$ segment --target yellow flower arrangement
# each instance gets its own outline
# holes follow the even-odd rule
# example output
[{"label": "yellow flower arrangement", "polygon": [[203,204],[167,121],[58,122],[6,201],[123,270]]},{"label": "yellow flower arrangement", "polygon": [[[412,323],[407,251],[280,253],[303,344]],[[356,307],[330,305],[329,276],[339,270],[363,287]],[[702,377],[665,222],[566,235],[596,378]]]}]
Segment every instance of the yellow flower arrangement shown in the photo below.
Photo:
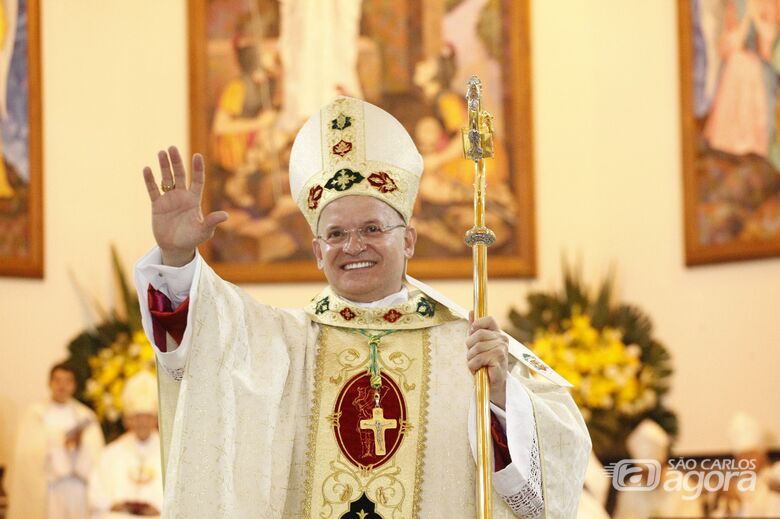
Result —
[{"label": "yellow flower arrangement", "polygon": [[142,370],[147,370],[154,373],[155,367],[154,350],[142,330],[138,330],[131,334],[124,333],[119,334],[114,342],[88,358],[91,375],[86,381],[84,396],[92,405],[98,417],[101,422],[117,422],[121,416],[122,408],[121,398],[126,380]]},{"label": "yellow flower arrangement", "polygon": [[614,409],[626,415],[638,415],[650,409],[655,405],[655,392],[652,388],[653,377],[649,367],[643,366],[639,358],[642,349],[636,344],[626,345],[622,339],[623,333],[618,329],[607,326],[599,330],[592,325],[591,318],[575,307],[572,317],[563,321],[563,331],[541,330],[537,333],[531,347],[544,361],[573,384],[572,395],[587,420],[594,409]]}]

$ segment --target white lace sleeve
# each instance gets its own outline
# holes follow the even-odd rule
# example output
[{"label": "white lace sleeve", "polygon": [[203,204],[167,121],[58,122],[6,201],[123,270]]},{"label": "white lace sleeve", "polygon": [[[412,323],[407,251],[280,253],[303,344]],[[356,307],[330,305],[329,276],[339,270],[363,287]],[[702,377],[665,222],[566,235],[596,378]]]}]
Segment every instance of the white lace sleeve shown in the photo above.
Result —
[{"label": "white lace sleeve", "polygon": [[[531,447],[530,460],[530,471],[529,478],[519,491],[510,495],[499,494],[512,511],[519,517],[526,519],[535,519],[544,516],[544,503],[542,486],[540,461],[538,443],[536,437],[534,436]],[[504,471],[498,471],[497,475]]]},{"label": "white lace sleeve", "polygon": [[541,463],[540,452],[533,409],[530,398],[522,385],[513,375],[507,378],[507,390],[506,411],[491,404],[491,411],[504,429],[511,458],[511,463],[493,475],[493,486],[495,491],[518,517],[533,519],[544,515],[544,500],[541,473]]}]

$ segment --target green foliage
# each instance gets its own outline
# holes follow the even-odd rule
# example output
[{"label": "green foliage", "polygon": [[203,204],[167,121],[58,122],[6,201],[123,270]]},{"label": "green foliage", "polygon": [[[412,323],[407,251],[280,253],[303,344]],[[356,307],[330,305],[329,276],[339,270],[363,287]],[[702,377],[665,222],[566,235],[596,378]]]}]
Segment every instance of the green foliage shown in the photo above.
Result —
[{"label": "green foliage", "polygon": [[138,298],[134,289],[128,282],[122,263],[114,246],[111,246],[112,263],[115,277],[120,289],[120,299],[123,305],[127,324],[131,327],[131,331],[136,331],[141,329],[141,319],[140,308],[138,302]]}]

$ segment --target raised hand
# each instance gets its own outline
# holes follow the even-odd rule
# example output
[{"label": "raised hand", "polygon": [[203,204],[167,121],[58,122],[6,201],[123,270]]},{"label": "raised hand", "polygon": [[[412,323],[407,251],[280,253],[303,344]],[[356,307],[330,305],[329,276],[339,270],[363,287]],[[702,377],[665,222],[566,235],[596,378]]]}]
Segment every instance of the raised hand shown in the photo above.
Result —
[{"label": "raised hand", "polygon": [[154,237],[162,252],[163,264],[173,266],[184,266],[194,257],[196,247],[213,236],[217,225],[227,220],[228,214],[223,211],[212,212],[204,217],[201,208],[201,204],[205,178],[205,167],[203,157],[199,154],[193,155],[191,186],[187,187],[186,172],[178,150],[174,145],[166,151],[159,151],[158,156],[162,179],[163,193],[161,193],[150,167],[143,168],[143,175],[152,206],[152,225]]}]

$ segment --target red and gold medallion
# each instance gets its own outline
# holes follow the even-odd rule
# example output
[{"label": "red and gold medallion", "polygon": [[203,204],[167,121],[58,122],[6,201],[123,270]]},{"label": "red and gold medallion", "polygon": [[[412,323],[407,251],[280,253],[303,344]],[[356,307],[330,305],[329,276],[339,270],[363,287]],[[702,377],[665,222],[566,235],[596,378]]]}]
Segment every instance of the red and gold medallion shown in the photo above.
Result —
[{"label": "red and gold medallion", "polygon": [[409,426],[407,419],[407,410],[402,391],[390,377],[383,373],[379,406],[375,406],[374,391],[370,386],[370,374],[365,373],[354,376],[346,383],[339,393],[332,416],[333,429],[339,449],[351,463],[364,470],[378,468],[389,460],[398,449]]}]

